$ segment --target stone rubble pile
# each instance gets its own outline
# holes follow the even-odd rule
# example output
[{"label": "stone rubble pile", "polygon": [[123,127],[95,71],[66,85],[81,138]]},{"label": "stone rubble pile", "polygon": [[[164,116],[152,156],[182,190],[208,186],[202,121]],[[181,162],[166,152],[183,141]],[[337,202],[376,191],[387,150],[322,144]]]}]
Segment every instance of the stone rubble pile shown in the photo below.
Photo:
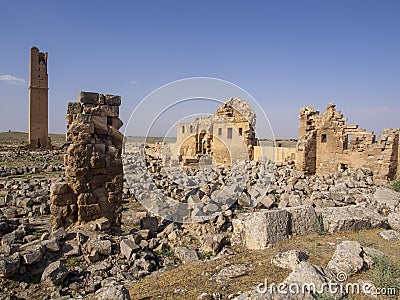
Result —
[{"label": "stone rubble pile", "polygon": [[[0,152],[0,162],[5,165],[0,167],[0,177],[5,177],[23,175],[28,175],[37,174],[43,172],[48,172],[46,173],[64,171],[64,165],[59,162],[62,157],[64,153],[62,150],[45,150],[38,152],[22,150],[18,149],[18,150],[6,152]],[[17,162],[18,167],[15,167],[15,162]]]},{"label": "stone rubble pile", "polygon": [[88,92],[81,92],[77,97],[79,102],[68,102],[67,114],[66,118],[68,123],[67,141],[70,142],[65,155],[65,168],[66,182],[52,185],[50,200],[50,208],[52,215],[52,227],[55,229],[68,226],[75,223],[84,223],[104,217],[109,221],[112,230],[119,230],[121,223],[123,176],[121,155],[123,142],[123,136],[118,130],[122,126],[122,122],[118,117],[122,97]]},{"label": "stone rubble pile", "polygon": [[[123,178],[115,174],[122,165],[117,139],[108,134],[113,131],[112,120],[107,118],[107,132],[99,133],[97,117],[102,117],[98,102],[89,105],[86,101],[99,101],[101,95],[94,96],[85,93],[80,103],[69,104],[69,138],[72,142],[67,150],[66,179],[11,179],[0,185],[0,276],[24,287],[26,276],[39,278],[41,289],[53,297],[80,297],[90,294],[107,295],[110,286],[115,286],[113,293],[127,297],[123,287],[166,266],[194,263],[211,256],[221,256],[232,245],[242,245],[252,249],[263,249],[290,236],[322,231],[333,232],[384,227],[399,230],[400,196],[396,193],[373,184],[373,176],[369,171],[362,169],[348,170],[324,176],[307,176],[293,169],[293,164],[282,164],[270,167],[266,162],[239,162],[230,168],[206,166],[200,169],[185,168],[184,172],[175,167],[165,168],[158,159],[144,159],[127,152],[123,159],[127,162],[125,171],[135,183],[124,186]],[[158,206],[152,193],[157,187],[163,195],[193,206],[202,204],[196,215],[211,214],[210,220],[194,224],[178,224],[145,212],[126,212],[137,224],[125,229],[124,234],[110,235],[110,229],[121,221],[113,215],[100,213],[105,209],[120,214],[121,203],[115,207],[115,198],[135,196],[129,204],[148,199],[151,209]],[[286,279],[291,282],[319,274],[319,285],[326,281],[346,251],[354,254],[347,266],[359,271],[360,264],[370,264],[369,255],[365,247],[356,254],[358,247],[352,245],[353,252],[341,249],[327,269],[308,263],[304,253],[290,253],[275,260],[297,271]],[[219,281],[244,275],[252,270],[239,267],[225,267],[217,277]],[[47,226],[49,207],[57,221],[52,234]],[[381,236],[391,242],[399,238],[396,231],[382,231]],[[20,289],[34,298],[40,294],[29,294],[32,289]],[[218,195],[223,195],[224,203],[217,202]],[[82,224],[65,229],[61,228],[75,223]],[[136,193],[143,186],[142,194]],[[34,223],[40,218],[42,223]]]},{"label": "stone rubble pile", "polygon": [[[239,198],[238,204],[245,207],[258,202],[260,208],[276,208],[293,207],[301,205],[311,205],[317,208],[343,206],[371,201],[366,195],[374,192],[376,188],[374,184],[372,172],[362,168],[345,170],[332,174],[306,176],[303,172],[295,170],[293,164],[282,163],[275,166],[264,162],[248,161],[238,161],[231,167],[218,166],[213,168],[198,170],[191,170],[186,167],[186,173],[177,167],[164,167],[160,159],[146,159],[138,153],[126,153],[124,157],[125,174],[132,183],[130,187],[135,195],[142,193],[137,193],[139,188],[158,189],[167,197],[183,202],[208,202],[221,191],[233,185],[232,189],[239,187],[232,196],[233,201],[225,200],[230,206]],[[146,172],[144,179],[139,177]],[[148,197],[147,192],[143,198]]]},{"label": "stone rubble pile", "polygon": [[49,215],[50,211],[48,202],[50,193],[50,189],[51,179],[39,178],[26,179],[23,178],[17,179],[8,180],[4,185],[0,183],[0,208],[3,215],[9,219],[28,217]]}]

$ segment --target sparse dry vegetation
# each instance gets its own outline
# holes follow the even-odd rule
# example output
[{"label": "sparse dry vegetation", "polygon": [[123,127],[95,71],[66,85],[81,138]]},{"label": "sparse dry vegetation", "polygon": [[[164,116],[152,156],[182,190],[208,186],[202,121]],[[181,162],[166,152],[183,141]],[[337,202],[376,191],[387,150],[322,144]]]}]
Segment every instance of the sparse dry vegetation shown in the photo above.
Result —
[{"label": "sparse dry vegetation", "polygon": [[[265,250],[248,250],[244,248],[234,248],[236,255],[201,261],[180,267],[167,269],[150,277],[143,278],[130,287],[131,299],[153,299],[160,296],[164,299],[196,299],[202,292],[215,293],[221,293],[225,300],[227,295],[249,290],[264,282],[265,277],[271,283],[280,283],[289,275],[290,270],[278,268],[270,263],[271,258],[281,252],[293,249],[300,249],[309,255],[309,262],[325,267],[331,258],[337,244],[344,240],[353,240],[385,252],[389,256],[387,260],[377,262],[376,268],[362,272],[350,277],[349,281],[354,282],[361,280],[370,280],[377,276],[376,284],[385,284],[385,279],[389,280],[386,286],[397,280],[395,271],[400,267],[400,262],[398,258],[398,250],[400,246],[400,242],[384,244],[378,234],[379,230],[364,231],[322,235],[314,234],[303,236],[298,236],[278,243]],[[254,270],[243,276],[231,280],[225,284],[219,284],[210,280],[210,277],[224,267],[232,264],[254,265]],[[370,299],[370,296],[360,295],[350,295],[347,299]],[[389,263],[391,272],[385,272]],[[186,291],[178,293],[178,289]]]}]

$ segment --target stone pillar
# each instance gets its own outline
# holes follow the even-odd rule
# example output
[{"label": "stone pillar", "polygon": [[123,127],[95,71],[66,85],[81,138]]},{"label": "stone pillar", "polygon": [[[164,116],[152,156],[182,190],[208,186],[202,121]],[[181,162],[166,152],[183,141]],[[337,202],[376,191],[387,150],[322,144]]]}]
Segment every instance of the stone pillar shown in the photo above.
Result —
[{"label": "stone pillar", "polygon": [[48,52],[43,53],[36,47],[32,47],[30,53],[30,70],[29,93],[29,145],[33,148],[50,148],[51,146],[48,137],[48,85],[47,62]]},{"label": "stone pillar", "polygon": [[121,96],[107,95],[89,92],[80,92],[77,97],[79,102],[72,102],[68,103],[66,119],[68,123],[67,141],[71,143],[67,149],[64,160],[65,164],[66,182],[53,185],[51,189],[50,206],[52,217],[52,229],[68,226],[75,223],[82,224],[100,219],[108,221],[109,225],[99,229],[106,229],[111,228],[119,231],[121,223],[123,176],[122,160],[121,156],[123,141],[123,135],[118,131],[123,124],[119,117],[119,108],[121,101]]}]

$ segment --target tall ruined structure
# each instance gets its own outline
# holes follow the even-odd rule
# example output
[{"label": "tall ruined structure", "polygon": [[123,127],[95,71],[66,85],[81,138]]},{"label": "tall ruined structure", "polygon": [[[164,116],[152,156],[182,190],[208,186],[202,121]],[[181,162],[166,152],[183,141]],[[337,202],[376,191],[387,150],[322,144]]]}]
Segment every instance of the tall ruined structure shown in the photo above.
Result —
[{"label": "tall ruined structure", "polygon": [[400,128],[394,128],[384,129],[382,133],[377,139],[373,133],[357,127],[359,125],[349,125],[345,124],[347,119],[343,117],[342,113],[335,108],[335,104],[331,103],[323,113],[321,114],[310,106],[301,109],[299,117],[300,122],[299,129],[299,140],[296,149],[296,168],[310,174],[317,174],[332,173],[349,168],[356,168],[361,167],[369,169],[373,171],[375,179],[382,182],[393,179],[400,173],[400,163],[399,140]]},{"label": "tall ruined structure", "polygon": [[237,160],[254,160],[254,148],[257,144],[257,140],[255,136],[255,129],[256,117],[255,113],[246,101],[238,97],[236,98],[231,98],[219,107],[213,116],[198,118],[193,123],[179,123],[177,126],[177,140],[176,144],[179,148],[179,154],[184,163],[197,160],[204,155],[212,156],[217,164],[223,164],[228,165]]},{"label": "tall ruined structure", "polygon": [[51,189],[50,206],[52,217],[52,228],[66,227],[72,224],[84,224],[91,221],[101,220],[99,229],[112,229],[119,232],[121,224],[123,176],[121,152],[123,143],[123,134],[118,131],[123,124],[119,117],[119,107],[121,103],[121,96],[107,95],[89,92],[81,92],[78,96],[78,102],[68,102],[67,114],[66,118],[68,123],[67,141],[70,142],[64,159],[65,167],[66,182],[54,184]]},{"label": "tall ruined structure", "polygon": [[48,148],[51,146],[48,138],[48,84],[47,63],[48,53],[40,52],[37,47],[32,47],[30,51],[30,70],[29,93],[29,145],[34,148]]}]

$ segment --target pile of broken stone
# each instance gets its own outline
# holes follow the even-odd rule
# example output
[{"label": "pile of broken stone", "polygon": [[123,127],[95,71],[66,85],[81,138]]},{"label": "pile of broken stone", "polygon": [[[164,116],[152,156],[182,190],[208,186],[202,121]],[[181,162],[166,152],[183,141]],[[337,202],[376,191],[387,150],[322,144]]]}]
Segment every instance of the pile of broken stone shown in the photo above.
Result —
[{"label": "pile of broken stone", "polygon": [[[256,162],[237,162],[232,167],[205,168],[201,170],[186,170],[186,176],[181,177],[177,168],[164,169],[160,160],[140,157],[128,152],[124,157],[125,175],[128,180],[123,187],[121,153],[123,137],[118,131],[122,124],[118,117],[120,100],[118,96],[85,93],[80,95],[80,102],[68,104],[68,139],[71,143],[66,150],[66,177],[61,179],[12,179],[0,186],[0,277],[8,279],[0,281],[2,293],[27,298],[83,297],[94,293],[97,298],[129,299],[129,293],[124,287],[165,267],[194,262],[205,256],[214,256],[237,244],[252,249],[263,249],[276,242],[297,235],[323,231],[332,233],[350,230],[385,228],[380,235],[389,240],[400,240],[400,197],[398,193],[375,185],[372,172],[364,169],[347,170],[325,176],[307,176],[293,168],[293,164],[272,165],[266,161]],[[207,221],[191,224],[180,224],[154,216],[149,212],[127,211],[125,215],[137,220],[137,225],[118,234],[115,230],[121,223],[121,202],[123,196],[132,194],[138,199],[130,199],[130,202],[147,200],[151,205],[155,204],[150,193],[156,186],[164,195],[192,205],[203,203],[205,208],[194,212],[200,216],[211,213],[212,217]],[[357,270],[361,261],[370,263],[368,250],[352,244],[353,251],[358,251]],[[320,267],[303,262],[304,255],[300,255],[298,266],[311,274]],[[223,204],[215,200],[228,185],[230,202],[225,198]],[[336,271],[334,263],[330,264],[324,276]],[[297,269],[289,281],[305,275]],[[144,187],[145,193],[142,200],[139,192]],[[193,188],[196,179],[200,187]],[[227,272],[242,272],[241,268]],[[53,220],[50,228],[49,212]]]},{"label": "pile of broken stone", "polygon": [[[26,201],[21,201],[20,195],[27,196],[29,190],[35,191],[37,197],[44,191],[40,201],[45,203],[48,199],[49,181],[33,186],[14,186],[14,193],[10,192],[7,203],[3,204],[0,231],[2,238],[0,272],[2,277],[20,278],[22,284],[24,274],[29,276],[42,275],[41,285],[51,287],[50,292],[58,294],[82,295],[92,293],[109,284],[110,280],[122,283],[128,283],[147,275],[165,265],[175,264],[180,261],[186,263],[197,260],[199,252],[209,252],[216,254],[230,242],[244,245],[251,249],[259,249],[292,235],[313,232],[318,229],[315,225],[321,215],[324,230],[331,232],[366,229],[380,227],[391,227],[400,231],[400,199],[397,193],[387,189],[368,184],[369,173],[365,170],[351,170],[321,177],[308,177],[289,166],[277,166],[275,181],[271,185],[272,190],[266,197],[274,197],[273,205],[261,200],[260,209],[254,212],[242,213],[248,202],[244,197],[230,209],[209,222],[195,225],[194,234],[200,243],[194,248],[180,247],[179,242],[186,238],[189,230],[174,223],[164,226],[162,221],[145,213],[138,213],[140,227],[127,235],[115,236],[98,231],[92,234],[90,230],[60,230],[38,234],[30,223],[28,216],[35,216],[35,206],[26,205]],[[307,201],[306,195],[312,198],[311,206],[291,201],[281,204],[277,200],[286,194],[299,196]],[[88,225],[95,230],[108,230],[110,226],[106,219],[100,219]],[[175,258],[159,256],[172,250]],[[48,209],[44,209],[38,214],[44,216],[49,213]],[[392,232],[388,235],[391,240],[399,236]],[[214,185],[210,184],[204,193],[212,191]],[[351,194],[354,200],[350,202],[344,200]],[[323,194],[318,197],[312,197],[318,193]],[[59,270],[63,270],[59,276]]]},{"label": "pile of broken stone", "polygon": [[[28,277],[40,277],[40,286],[48,289],[36,291],[37,295],[68,295],[76,297],[103,291],[102,287],[114,286],[122,293],[126,293],[121,285],[132,283],[139,278],[156,271],[161,267],[197,261],[200,253],[216,254],[229,244],[240,244],[252,249],[262,249],[275,242],[297,234],[304,234],[322,229],[317,224],[327,231],[331,232],[366,229],[380,227],[400,230],[400,199],[398,193],[368,183],[369,172],[365,170],[351,170],[321,177],[308,177],[294,169],[289,165],[280,165],[277,169],[267,197],[275,197],[273,203],[262,200],[260,206],[254,211],[243,212],[248,202],[249,195],[243,197],[232,207],[208,222],[184,226],[167,222],[150,216],[146,213],[136,213],[139,227],[122,235],[113,235],[106,233],[111,227],[106,217],[87,223],[84,228],[59,229],[53,232],[47,227],[37,227],[32,217],[45,217],[49,213],[48,209],[41,209],[37,215],[35,206],[27,205],[19,196],[27,197],[29,189],[35,192],[35,198],[42,197],[40,201],[48,205],[50,182],[46,181],[34,186],[18,185],[9,191],[7,202],[2,205],[2,216],[0,222],[1,245],[0,250],[0,273],[2,277],[16,279],[12,282],[25,286]],[[301,202],[285,201],[285,205],[281,204],[280,197],[287,194],[300,196]],[[396,230],[383,231],[382,235],[391,240],[400,239]],[[205,195],[214,189],[215,183],[202,190]],[[192,247],[183,247],[179,244],[189,245],[194,236],[197,241]],[[21,290],[28,295],[35,292],[25,288]],[[216,180],[223,180],[224,176],[217,175]],[[353,198],[352,202],[347,200],[350,194]],[[307,265],[306,269],[313,268]]]},{"label": "pile of broken stone", "polygon": [[[58,163],[64,153],[62,150],[44,150],[39,152],[22,150],[15,150],[17,151],[4,152],[0,153],[0,161],[4,166],[0,167],[0,177],[10,177],[23,175],[27,175],[38,174],[44,172],[50,173],[53,172],[59,172],[64,170],[64,164]],[[18,165],[22,165],[18,167],[13,167],[15,161]]]}]

